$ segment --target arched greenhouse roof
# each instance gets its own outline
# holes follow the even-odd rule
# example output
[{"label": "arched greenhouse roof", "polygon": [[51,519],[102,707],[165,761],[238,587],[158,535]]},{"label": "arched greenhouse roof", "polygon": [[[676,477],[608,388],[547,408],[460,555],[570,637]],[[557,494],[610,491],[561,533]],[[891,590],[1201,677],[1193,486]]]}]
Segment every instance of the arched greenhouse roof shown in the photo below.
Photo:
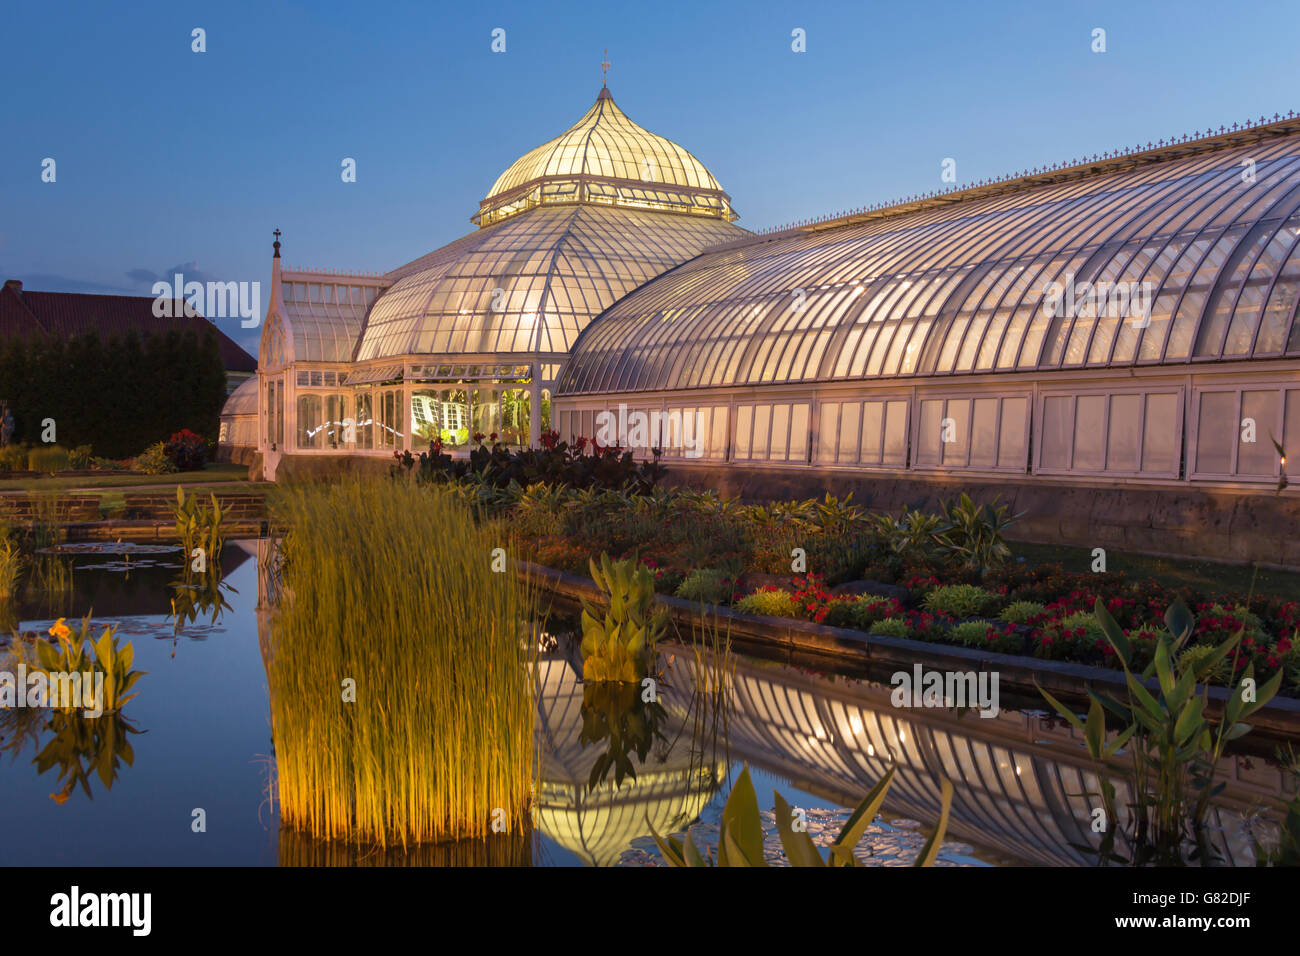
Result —
[{"label": "arched greenhouse roof", "polygon": [[1300,325],[1294,321],[1300,277],[1300,133],[1286,125],[1243,145],[1222,144],[1125,160],[1050,182],[1027,182],[995,194],[951,197],[895,213],[785,231],[706,253],[617,301],[582,334],[559,386],[563,393],[625,392],[706,387],[1238,360],[1300,354]]},{"label": "arched greenhouse roof", "polygon": [[243,415],[256,415],[258,411],[258,379],[253,376],[241,382],[229,395],[220,413],[221,417],[229,417]]},{"label": "arched greenhouse roof", "polygon": [[388,274],[395,281],[374,304],[361,332],[355,358],[360,361],[412,354],[464,352],[567,352],[590,320],[621,297],[657,275],[699,254],[705,248],[751,234],[723,219],[677,215],[581,203],[538,207],[483,228]]}]

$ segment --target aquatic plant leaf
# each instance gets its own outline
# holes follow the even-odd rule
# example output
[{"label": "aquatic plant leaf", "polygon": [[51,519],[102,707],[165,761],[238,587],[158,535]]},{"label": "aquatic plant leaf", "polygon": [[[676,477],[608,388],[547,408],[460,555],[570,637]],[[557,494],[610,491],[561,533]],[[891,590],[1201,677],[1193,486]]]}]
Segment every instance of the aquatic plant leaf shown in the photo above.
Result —
[{"label": "aquatic plant leaf", "polygon": [[741,845],[735,833],[730,827],[722,831],[719,853],[721,859],[723,847],[726,848],[726,863],[721,865],[732,867],[758,867],[767,865],[760,855],[760,862],[756,862],[749,856]]},{"label": "aquatic plant leaf", "polygon": [[687,866],[694,867],[710,867],[712,862],[703,857],[688,832],[685,836],[683,844],[683,857]]},{"label": "aquatic plant leaf", "polygon": [[1159,719],[1163,718],[1164,710],[1142,683],[1132,673],[1126,673],[1126,679],[1130,692],[1138,701],[1143,711],[1152,718]]},{"label": "aquatic plant leaf", "polygon": [[1105,606],[1099,597],[1094,604],[1094,615],[1100,624],[1105,636],[1127,668],[1132,656],[1131,644],[1121,628]]},{"label": "aquatic plant leaf", "polygon": [[1054,697],[1035,682],[1035,685],[1043,696],[1062,718],[1066,720],[1079,731],[1086,734],[1086,728],[1083,721],[1071,710],[1067,708]]},{"label": "aquatic plant leaf", "polygon": [[1162,692],[1167,698],[1173,693],[1175,685],[1170,656],[1170,648],[1167,642],[1163,640],[1157,643],[1154,655],[1154,661],[1156,669],[1156,673]]},{"label": "aquatic plant leaf", "polygon": [[1105,748],[1103,754],[1104,758],[1109,759],[1115,756],[1134,735],[1138,729],[1137,723],[1132,723],[1123,731],[1109,744]]},{"label": "aquatic plant leaf", "polygon": [[[724,840],[719,849],[720,860],[724,846],[727,851],[728,865],[764,866],[764,839],[756,794],[746,764],[737,779],[722,812],[721,827]],[[732,860],[733,851],[738,851],[743,859]]]},{"label": "aquatic plant leaf", "polygon": [[825,862],[807,830],[795,831],[793,824],[793,810],[780,793],[774,791],[775,807],[774,812],[781,841],[790,864],[796,867],[825,867]]},{"label": "aquatic plant leaf", "polygon": [[1182,708],[1174,727],[1174,742],[1175,746],[1181,747],[1193,737],[1201,727],[1203,712],[1203,701],[1197,697],[1191,697]]},{"label": "aquatic plant leaf", "polygon": [[684,857],[684,852],[682,844],[677,838],[669,834],[666,840],[660,836],[647,815],[646,822],[648,827],[660,853],[668,864],[675,867],[684,867],[688,865]]},{"label": "aquatic plant leaf", "polygon": [[1166,611],[1164,618],[1170,633],[1174,638],[1179,643],[1191,634],[1195,621],[1194,617],[1181,598],[1177,598]]},{"label": "aquatic plant leaf", "polygon": [[1277,693],[1280,688],[1282,679],[1285,672],[1280,668],[1270,679],[1258,686],[1256,693],[1256,700],[1252,702],[1244,702],[1239,717],[1245,718],[1267,704]]},{"label": "aquatic plant leaf", "polygon": [[1105,721],[1103,708],[1099,700],[1092,695],[1087,720],[1085,726],[1085,739],[1089,753],[1094,759],[1098,759],[1102,756],[1105,731]]},{"label": "aquatic plant leaf", "polygon": [[897,770],[897,766],[892,766],[858,805],[845,823],[837,837],[830,847],[832,864],[844,865],[851,860],[853,851],[866,829],[877,815],[885,799]]},{"label": "aquatic plant leaf", "polygon": [[953,785],[945,778],[942,782],[941,803],[941,809],[939,818],[932,833],[914,863],[915,867],[926,867],[933,866],[941,847],[949,819],[953,794]]}]

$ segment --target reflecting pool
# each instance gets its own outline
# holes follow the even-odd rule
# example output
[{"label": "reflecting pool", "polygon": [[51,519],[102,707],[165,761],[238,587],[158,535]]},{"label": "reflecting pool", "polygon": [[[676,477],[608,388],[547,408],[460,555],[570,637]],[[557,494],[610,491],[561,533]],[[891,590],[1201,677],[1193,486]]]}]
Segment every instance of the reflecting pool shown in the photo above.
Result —
[{"label": "reflecting pool", "polygon": [[[378,853],[316,842],[280,829],[264,654],[269,624],[266,541],[228,543],[216,582],[186,575],[178,550],[86,549],[58,556],[70,569],[71,587],[18,609],[18,630],[43,633],[59,618],[77,619],[93,609],[95,629],[114,624],[135,649],[135,668],[147,672],[123,713],[128,726],[97,726],[36,711],[6,716],[0,728],[0,813],[6,825],[0,864],[49,865],[659,865],[650,827],[662,834],[690,829],[697,845],[713,849],[730,781],[748,763],[761,806],[770,808],[774,789],[805,814],[813,839],[826,843],[893,762],[900,768],[882,814],[858,847],[858,859],[873,865],[907,865],[916,857],[939,811],[939,781],[947,775],[957,787],[940,865],[1087,865],[1092,838],[1086,793],[1096,788],[1081,743],[1066,726],[1038,711],[1004,710],[992,719],[940,709],[895,709],[883,684],[738,655],[730,661],[730,705],[712,709],[695,689],[708,660],[681,646],[665,646],[659,701],[582,683],[579,650],[561,622],[552,621],[538,664],[538,765],[534,832],[516,838]],[[1241,821],[1283,787],[1281,773],[1263,760],[1233,760],[1218,831],[1221,853],[1238,862],[1250,862]],[[769,857],[781,861],[774,821],[765,813]]]}]

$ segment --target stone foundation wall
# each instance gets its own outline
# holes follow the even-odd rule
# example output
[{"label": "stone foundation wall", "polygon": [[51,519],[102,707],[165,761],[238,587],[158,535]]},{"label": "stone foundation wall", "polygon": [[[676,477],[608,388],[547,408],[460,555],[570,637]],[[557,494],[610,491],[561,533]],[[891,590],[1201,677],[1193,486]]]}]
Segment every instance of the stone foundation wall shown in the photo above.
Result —
[{"label": "stone foundation wall", "polygon": [[233,445],[226,443],[220,443],[217,448],[216,461],[222,463],[245,464],[251,465],[259,456],[256,446],[238,445]]},{"label": "stone foundation wall", "polygon": [[347,476],[386,477],[395,463],[391,457],[332,455],[295,455],[285,454],[280,459],[275,472],[276,481],[311,480],[328,480]]},{"label": "stone foundation wall", "polygon": [[794,470],[747,468],[716,464],[670,462],[667,483],[714,489],[747,500],[818,497],[827,492],[841,496],[853,491],[855,500],[874,511],[897,512],[905,505],[935,510],[940,499],[955,497],[964,491],[978,502],[990,502],[995,497],[1013,513],[1024,512],[1008,536],[1025,542],[1127,550],[1143,553],[1300,569],[1300,498],[1294,492],[1203,490],[1197,488],[1142,485],[1095,487],[1038,476],[1031,479],[854,474],[806,466]]}]

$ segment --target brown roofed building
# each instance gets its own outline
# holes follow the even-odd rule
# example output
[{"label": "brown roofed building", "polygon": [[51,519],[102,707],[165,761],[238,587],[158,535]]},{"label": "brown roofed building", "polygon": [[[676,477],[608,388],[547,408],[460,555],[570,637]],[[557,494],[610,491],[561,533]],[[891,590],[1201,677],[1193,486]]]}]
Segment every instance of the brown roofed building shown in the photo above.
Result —
[{"label": "brown roofed building", "polygon": [[104,342],[135,332],[142,337],[176,331],[194,331],[201,336],[209,327],[216,333],[219,349],[226,372],[228,394],[256,372],[257,360],[202,315],[185,315],[181,303],[175,303],[174,317],[154,316],[154,297],[26,291],[19,280],[8,279],[0,292],[0,343],[16,338],[51,336],[63,339],[94,333]]}]

